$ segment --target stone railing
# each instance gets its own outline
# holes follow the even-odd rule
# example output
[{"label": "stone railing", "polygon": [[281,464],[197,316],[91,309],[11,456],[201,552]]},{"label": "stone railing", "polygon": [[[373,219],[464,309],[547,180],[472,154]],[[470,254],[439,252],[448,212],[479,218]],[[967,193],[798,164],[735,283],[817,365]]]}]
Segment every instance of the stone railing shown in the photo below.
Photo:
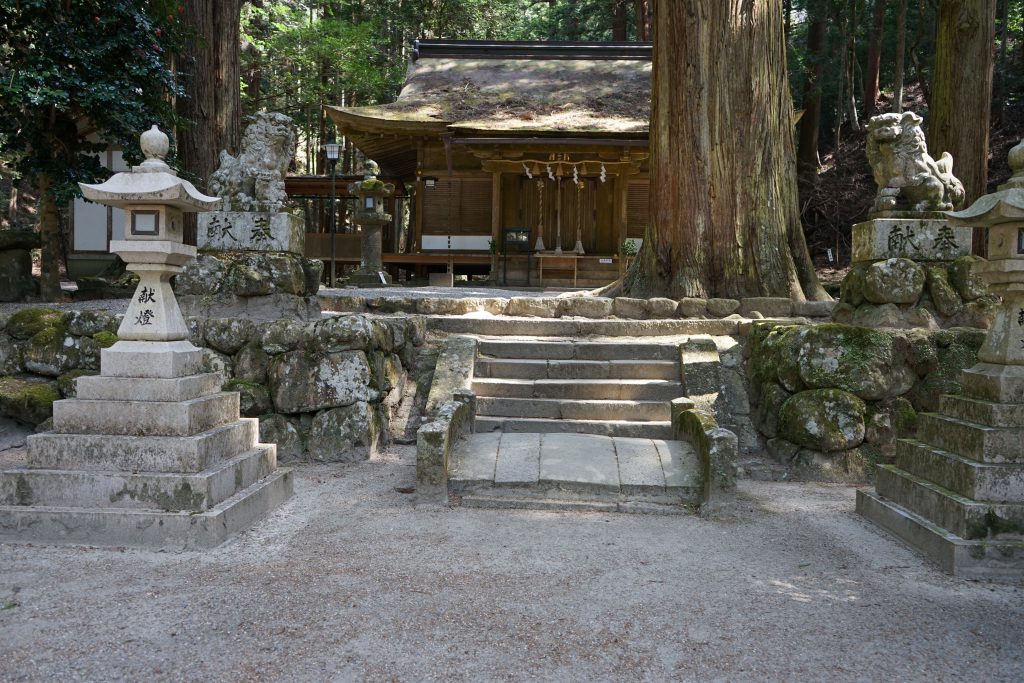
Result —
[{"label": "stone railing", "polygon": [[702,507],[706,505],[713,507],[720,501],[722,494],[732,491],[735,487],[738,444],[737,436],[730,430],[720,427],[711,413],[695,408],[693,402],[684,397],[671,402],[671,416],[674,435],[675,439],[690,443],[696,450],[701,462],[701,471],[704,490]]},{"label": "stone railing", "polygon": [[416,470],[418,499],[425,502],[447,503],[447,476],[449,455],[459,437],[471,431],[475,418],[476,398],[471,389],[478,342],[473,337],[451,336],[444,341],[436,362],[434,376],[424,411],[423,424],[417,432],[417,455]]}]

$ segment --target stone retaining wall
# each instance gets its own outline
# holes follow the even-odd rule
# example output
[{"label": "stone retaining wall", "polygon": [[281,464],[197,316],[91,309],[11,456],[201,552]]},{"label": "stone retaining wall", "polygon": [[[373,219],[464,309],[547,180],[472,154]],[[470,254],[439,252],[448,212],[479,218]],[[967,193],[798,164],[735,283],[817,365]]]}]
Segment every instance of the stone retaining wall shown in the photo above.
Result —
[{"label": "stone retaining wall", "polygon": [[754,423],[767,440],[767,455],[787,467],[789,478],[836,481],[861,481],[868,477],[871,463],[890,460],[895,454],[895,438],[914,435],[918,413],[936,411],[942,393],[960,393],[959,372],[975,364],[986,332],[969,328],[954,328],[940,331],[876,329],[839,324],[789,325],[754,323],[746,346],[749,384]]},{"label": "stone retaining wall", "polygon": [[[204,350],[206,371],[219,373],[225,390],[240,392],[242,416],[260,417],[261,442],[277,443],[279,460],[349,461],[366,458],[393,433],[403,433],[418,388],[411,379],[425,334],[424,319],[417,317],[385,318],[348,314],[307,323],[288,320],[258,322],[242,319],[188,318],[192,342]],[[34,307],[0,318],[0,413],[36,426],[52,415],[52,401],[74,395],[76,377],[99,373],[100,349],[115,344],[119,317],[103,311],[62,311]]]}]

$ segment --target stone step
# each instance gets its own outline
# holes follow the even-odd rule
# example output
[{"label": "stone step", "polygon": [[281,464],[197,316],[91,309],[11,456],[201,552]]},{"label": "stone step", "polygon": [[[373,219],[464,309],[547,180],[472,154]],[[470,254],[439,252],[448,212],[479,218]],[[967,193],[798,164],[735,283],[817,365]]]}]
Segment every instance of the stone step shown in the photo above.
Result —
[{"label": "stone step", "polygon": [[533,338],[526,338],[513,340],[482,338],[478,341],[478,353],[482,356],[511,359],[582,360],[658,360],[679,362],[679,345],[674,343],[639,343],[633,340],[620,342],[559,340],[546,341]]},{"label": "stone step", "polygon": [[84,376],[77,379],[76,388],[76,398],[86,400],[119,400],[172,402],[185,401],[215,394],[221,392],[221,382],[220,375],[215,373],[206,373],[177,378],[133,378],[100,376]]},{"label": "stone step", "polygon": [[206,510],[269,475],[276,468],[276,447],[271,444],[260,444],[254,449],[205,471],[193,474],[113,472],[16,468],[0,473],[0,505],[96,508],[119,508],[169,512],[198,512]]},{"label": "stone step", "polygon": [[1015,462],[1024,462],[1024,427],[1006,428],[989,427],[934,413],[921,413],[918,422],[918,439],[925,443],[978,461],[990,463]]},{"label": "stone step", "polygon": [[941,398],[941,414],[965,422],[971,422],[991,427],[1018,427],[1024,424],[1024,404],[1017,404],[997,403],[971,398],[965,396],[945,395]]},{"label": "stone step", "polygon": [[252,449],[258,442],[258,420],[254,418],[242,418],[236,421],[190,436],[133,436],[117,435],[42,433],[27,436],[27,465],[32,468],[101,471],[197,473]]},{"label": "stone step", "polygon": [[504,432],[536,433],[587,434],[606,436],[614,436],[655,439],[671,439],[673,435],[670,421],[580,420],[547,419],[539,418],[519,418],[484,416],[477,416],[475,423],[475,431],[482,432],[500,430]]},{"label": "stone step", "polygon": [[644,502],[674,506],[699,503],[703,492],[700,462],[695,449],[685,442],[643,438],[628,438],[581,434],[537,433],[478,433],[470,435],[455,446],[449,464],[449,486],[452,493],[489,498],[541,501],[574,501],[575,505],[586,503],[616,506],[625,502]]},{"label": "stone step", "polygon": [[67,399],[53,402],[53,431],[60,433],[125,435],[144,436],[190,436],[237,420],[239,413],[239,395],[235,392],[223,392],[214,395],[180,402],[130,401]]},{"label": "stone step", "polygon": [[293,479],[291,468],[282,468],[208,510],[197,513],[172,513],[109,508],[97,509],[39,506],[0,506],[0,541],[142,547],[153,549],[198,549],[215,547],[232,535],[248,528],[260,518],[289,499],[293,493]]},{"label": "stone step", "polygon": [[680,376],[678,361],[660,360],[647,360],[643,361],[629,360],[569,360],[513,359],[479,357],[476,361],[474,375],[483,378],[530,379],[651,379],[678,380]]},{"label": "stone step", "polygon": [[1024,502],[1024,468],[1016,464],[991,464],[983,463],[934,447],[913,439],[902,439],[897,442],[895,465],[908,472],[973,500],[993,502]]},{"label": "stone step", "polygon": [[666,421],[670,419],[670,404],[666,401],[620,401],[478,397],[477,402],[477,414],[484,416],[519,417],[559,419],[657,421]]},{"label": "stone step", "polygon": [[876,472],[876,489],[878,494],[934,523],[961,538],[968,540],[995,538],[1024,539],[1024,504],[1000,504],[977,502],[905,471],[893,465],[879,465]]},{"label": "stone step", "polygon": [[677,335],[695,335],[730,336],[738,334],[740,321],[736,319],[713,319],[633,320],[522,318],[504,316],[487,318],[451,316],[427,316],[428,329],[447,333],[495,336],[586,337],[591,336],[614,337],[643,337]]},{"label": "stone step", "polygon": [[474,379],[473,391],[480,397],[535,398],[547,398],[571,400],[620,400],[667,401],[684,396],[685,392],[680,381],[656,380],[613,380],[491,379]]},{"label": "stone step", "polygon": [[1007,580],[1018,581],[1024,570],[1024,542],[987,539],[978,541],[969,541],[959,537],[876,493],[864,490],[857,490],[856,509],[859,514],[901,539],[948,573],[960,578],[976,580]]}]

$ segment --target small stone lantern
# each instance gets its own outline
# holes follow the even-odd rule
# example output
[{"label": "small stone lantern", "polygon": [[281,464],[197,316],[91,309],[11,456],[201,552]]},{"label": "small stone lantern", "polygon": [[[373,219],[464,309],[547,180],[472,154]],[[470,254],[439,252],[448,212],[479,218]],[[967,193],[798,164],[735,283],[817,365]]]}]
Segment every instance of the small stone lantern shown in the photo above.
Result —
[{"label": "small stone lantern", "polygon": [[395,187],[390,183],[385,183],[377,178],[379,166],[371,160],[365,160],[363,180],[349,184],[348,192],[358,198],[357,207],[353,215],[353,221],[362,228],[361,253],[361,266],[348,278],[351,284],[384,286],[391,285],[391,278],[384,270],[382,262],[382,227],[392,221],[392,215],[385,212],[385,198],[393,194]]},{"label": "small stone lantern", "polygon": [[1024,383],[1024,140],[1009,153],[1009,162],[1013,172],[1012,178],[994,193],[981,197],[970,207],[962,211],[948,213],[953,224],[980,226],[988,228],[988,260],[977,263],[974,269],[1003,300],[985,342],[979,353],[979,360],[983,363],[1008,366],[1002,374],[1020,375],[1020,381]]},{"label": "small stone lantern", "polygon": [[220,207],[220,198],[203,195],[190,183],[182,179],[164,162],[169,146],[168,137],[155,125],[140,136],[140,145],[146,161],[127,172],[118,173],[100,185],[79,184],[85,198],[101,204],[124,209],[125,221],[124,240],[111,240],[110,251],[125,260],[128,269],[138,274],[140,280],[118,332],[120,339],[131,341],[174,341],[188,339],[189,332],[169,282],[197,252],[196,247],[183,244],[183,213],[210,211]]}]

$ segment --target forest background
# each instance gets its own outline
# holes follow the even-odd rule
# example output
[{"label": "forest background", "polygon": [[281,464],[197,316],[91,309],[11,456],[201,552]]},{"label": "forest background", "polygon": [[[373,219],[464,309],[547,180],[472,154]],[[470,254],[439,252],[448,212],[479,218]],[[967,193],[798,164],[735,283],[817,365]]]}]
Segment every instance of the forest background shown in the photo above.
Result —
[{"label": "forest background", "polygon": [[[393,101],[405,79],[414,38],[521,40],[651,40],[653,22],[651,0],[223,0],[153,0],[149,2],[22,0],[18,5],[56,6],[92,19],[110,40],[130,41],[153,64],[136,78],[160,85],[163,90],[106,127],[108,139],[137,154],[135,137],[144,117],[155,119],[177,132],[176,162],[199,187],[216,167],[220,148],[236,153],[245,116],[259,110],[281,111],[297,121],[300,143],[294,173],[324,174],[322,143],[339,140],[322,105],[363,105]],[[913,110],[928,120],[937,63],[954,58],[958,40],[943,39],[943,16],[966,7],[992,20],[973,32],[991,45],[994,75],[989,114],[989,189],[1007,178],[1006,151],[1024,133],[1024,0],[782,0],[789,80],[795,110],[801,217],[812,257],[824,266],[829,249],[839,262],[849,258],[850,225],[864,218],[875,193],[864,149],[866,119],[882,111]],[[0,227],[33,227],[39,221],[38,185],[26,181],[24,154],[13,134],[0,128]],[[7,95],[34,101],[14,84],[26,75],[16,62],[20,26],[0,9],[0,75],[12,71]],[[105,173],[98,166],[85,164],[50,180],[57,188],[53,211],[59,216],[76,180],[101,179]],[[124,65],[98,62],[94,68],[112,71],[97,106],[117,107],[133,84],[116,70]],[[68,60],[89,57],[70,53],[99,50],[81,33],[63,40]],[[355,173],[358,158],[348,143],[337,172]],[[62,91],[44,65],[28,65],[59,97]],[[92,149],[84,143],[74,153],[86,156]],[[161,80],[160,66],[174,78]]]}]

